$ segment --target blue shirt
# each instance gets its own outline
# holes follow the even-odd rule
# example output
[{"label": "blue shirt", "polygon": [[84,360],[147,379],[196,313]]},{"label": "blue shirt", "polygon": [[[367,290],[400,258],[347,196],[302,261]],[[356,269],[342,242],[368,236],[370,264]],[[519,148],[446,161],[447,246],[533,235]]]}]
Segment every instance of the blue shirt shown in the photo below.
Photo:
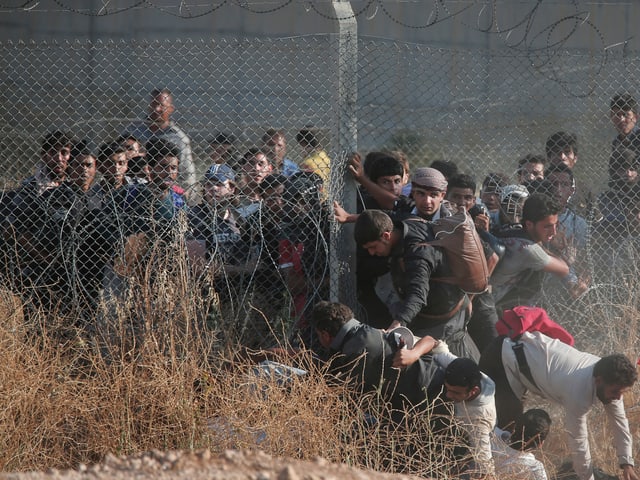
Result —
[{"label": "blue shirt", "polygon": [[282,170],[282,174],[287,177],[289,177],[294,174],[300,171],[299,167],[296,163],[291,160],[287,158],[286,157],[283,161]]}]

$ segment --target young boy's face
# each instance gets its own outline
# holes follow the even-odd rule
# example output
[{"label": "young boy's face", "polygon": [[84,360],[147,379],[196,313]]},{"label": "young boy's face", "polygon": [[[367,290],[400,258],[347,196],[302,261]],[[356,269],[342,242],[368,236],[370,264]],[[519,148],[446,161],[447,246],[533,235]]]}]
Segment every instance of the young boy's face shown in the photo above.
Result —
[{"label": "young boy's face", "polygon": [[398,196],[402,193],[403,181],[403,177],[400,175],[392,175],[388,176],[381,176],[376,180],[376,184],[385,190],[392,193],[396,196]]},{"label": "young boy's face", "polygon": [[69,165],[68,175],[70,180],[81,189],[85,190],[89,188],[93,182],[97,171],[96,160],[95,156],[81,154],[70,162]]},{"label": "young boy's face", "polygon": [[100,165],[100,171],[105,178],[112,186],[117,188],[123,185],[125,176],[128,166],[128,161],[126,153],[122,152],[111,155],[107,160]]},{"label": "young boy's face", "polygon": [[433,216],[438,211],[445,196],[445,192],[421,187],[414,184],[412,188],[412,196],[416,206],[419,216],[429,218]]},{"label": "young boy's face", "polygon": [[228,180],[221,182],[217,180],[212,179],[205,181],[204,188],[204,198],[207,203],[212,204],[218,203],[226,198],[230,197],[235,193],[235,188],[232,183]]},{"label": "young boy's face", "polygon": [[178,175],[178,171],[179,161],[177,157],[173,156],[166,156],[158,161],[154,166],[150,168],[150,178],[152,183],[161,190],[168,190],[174,185]]},{"label": "young boy's face", "polygon": [[447,197],[450,202],[460,207],[463,207],[467,211],[475,205],[475,199],[476,201],[474,191],[470,188],[451,187],[447,193]]},{"label": "young boy's face", "polygon": [[273,167],[266,156],[266,155],[260,153],[248,159],[242,168],[248,179],[257,185],[261,183],[263,179],[273,171]]},{"label": "young boy's face", "polygon": [[637,115],[631,110],[625,110],[618,108],[613,108],[610,112],[611,119],[614,126],[619,133],[624,136],[628,135],[634,128],[636,124],[637,120]]}]

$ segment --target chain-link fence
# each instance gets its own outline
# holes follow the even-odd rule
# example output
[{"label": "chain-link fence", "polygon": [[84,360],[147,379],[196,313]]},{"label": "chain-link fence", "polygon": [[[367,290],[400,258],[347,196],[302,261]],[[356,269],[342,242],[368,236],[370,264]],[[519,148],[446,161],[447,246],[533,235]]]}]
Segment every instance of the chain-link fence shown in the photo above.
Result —
[{"label": "chain-link fence", "polygon": [[[109,311],[129,298],[147,298],[136,293],[145,281],[154,293],[167,273],[185,279],[188,290],[216,300],[195,313],[205,322],[237,326],[256,346],[290,334],[294,322],[318,299],[333,296],[356,306],[352,259],[354,250],[347,228],[331,223],[330,201],[354,206],[353,185],[345,169],[348,150],[357,143],[360,152],[384,149],[404,151],[412,169],[439,160],[455,162],[459,170],[475,177],[478,187],[489,172],[504,172],[508,183],[517,183],[518,161],[530,153],[547,158],[546,141],[555,131],[575,134],[575,189],[568,207],[584,219],[586,232],[572,258],[589,290],[575,301],[563,287],[550,289],[546,305],[587,336],[600,332],[599,318],[625,317],[635,276],[635,155],[610,162],[616,132],[610,119],[610,101],[618,92],[636,94],[633,81],[639,60],[629,51],[622,56],[547,49],[454,50],[355,36],[350,32],[289,38],[222,38],[210,41],[3,43],[0,47],[3,206],[3,282],[36,304],[81,318],[109,318]],[[180,159],[178,179],[170,176],[172,154]],[[45,136],[54,131],[72,132],[73,140]],[[158,136],[173,142],[180,151],[154,141]],[[144,163],[138,159],[137,146],[148,148]],[[302,166],[318,177],[289,172]],[[233,171],[209,169],[224,161]],[[128,157],[126,179],[118,161]],[[234,195],[225,197],[220,182]],[[94,162],[98,173],[89,181]]]},{"label": "chain-link fence", "polygon": [[[4,282],[38,306],[69,316],[106,321],[129,299],[144,298],[141,288],[156,284],[167,271],[186,276],[186,282],[215,303],[197,314],[229,336],[236,329],[248,345],[265,346],[299,331],[295,325],[318,299],[330,297],[329,247],[331,240],[329,201],[344,189],[340,165],[345,159],[337,145],[339,108],[336,38],[328,35],[301,39],[273,40],[224,40],[213,42],[148,43],[12,44],[3,45],[3,156]],[[347,273],[333,254],[333,271]],[[179,160],[177,176],[171,173],[173,156]],[[175,271],[181,261],[187,265],[186,271]],[[299,58],[316,59],[303,66]]]}]

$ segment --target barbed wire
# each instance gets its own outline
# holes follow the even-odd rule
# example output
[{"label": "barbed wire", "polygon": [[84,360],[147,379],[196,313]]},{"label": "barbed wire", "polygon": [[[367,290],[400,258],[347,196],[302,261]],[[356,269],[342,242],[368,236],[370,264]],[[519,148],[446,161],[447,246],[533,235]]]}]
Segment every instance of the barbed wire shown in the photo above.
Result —
[{"label": "barbed wire", "polygon": [[312,1],[308,2],[309,6],[309,9],[313,11],[317,14],[324,18],[329,20],[342,21],[354,18],[356,18],[365,12],[374,2],[380,0],[369,0],[364,7],[357,11],[352,15],[340,17],[333,15],[329,15],[322,12],[318,9],[316,5]]},{"label": "barbed wire", "polygon": [[2,4],[0,4],[0,8],[10,10],[28,10],[27,6],[32,3],[35,4],[32,6],[37,6],[38,2],[34,0],[28,0],[16,6],[9,6]]},{"label": "barbed wire", "polygon": [[[565,17],[551,24],[537,34],[541,37],[546,31],[546,47],[538,50],[543,52],[546,59],[540,65],[536,65],[533,57],[536,51],[530,46],[527,51],[532,61],[532,65],[544,75],[543,71],[545,66],[551,66],[550,74],[549,78],[555,81],[565,89],[569,94],[579,97],[588,97],[596,87],[592,85],[583,92],[579,94],[569,87],[576,84],[585,85],[582,77],[572,79],[571,81],[562,79],[559,69],[552,65],[554,58],[558,58],[560,50],[559,47],[563,46],[577,30],[579,27],[584,28],[591,28],[600,43],[600,47],[594,50],[603,54],[599,55],[593,55],[592,58],[596,60],[596,64],[590,64],[589,75],[598,75],[605,66],[607,62],[608,50],[605,48],[606,44],[604,37],[597,27],[585,17],[582,22],[578,22],[579,18],[579,14]],[[552,39],[554,32],[563,22],[575,22],[569,33],[559,40],[554,42]]]},{"label": "barbed wire", "polygon": [[244,1],[240,0],[234,0],[234,3],[241,8],[249,12],[257,14],[262,14],[273,13],[282,9],[286,7],[291,4],[294,0],[283,0],[280,5],[275,6],[275,7],[263,10],[259,10],[252,8],[249,6],[251,2]]},{"label": "barbed wire", "polygon": [[[140,0],[136,1],[130,5],[113,11],[109,11],[105,10],[106,2],[103,6],[97,13],[88,12],[81,10],[68,6],[59,0],[53,0],[58,6],[71,13],[87,16],[100,16],[98,17],[113,15],[125,12],[136,8],[148,2],[144,0]],[[38,2],[35,3],[38,5]]]},{"label": "barbed wire", "polygon": [[[329,0],[313,0],[304,3],[306,10],[328,20],[339,21],[362,16],[375,6],[371,19],[380,11],[395,24],[411,29],[426,29],[448,20],[457,19],[465,26],[480,33],[496,35],[502,38],[505,48],[523,48],[529,51],[553,50],[563,46],[580,30],[587,27],[594,31],[604,50],[604,37],[585,11],[580,11],[580,0],[570,0],[569,5],[574,7],[575,13],[571,15],[566,15],[556,20],[545,18],[545,24],[537,31],[533,30],[534,21],[540,18],[540,10],[543,5],[542,0],[538,0],[510,25],[501,26],[498,19],[499,11],[497,2],[493,0],[488,5],[483,2],[472,2],[452,11],[444,0],[433,0],[428,3],[415,3],[420,12],[414,18],[428,18],[420,23],[411,23],[402,19],[388,7],[389,2],[384,0],[368,0],[350,16],[338,16],[322,11],[318,5],[333,3]],[[110,0],[104,0],[100,6],[92,10],[90,6],[83,8],[73,7],[63,0],[52,0],[53,4],[67,12],[85,16],[105,17],[119,14],[133,9],[150,8],[165,14],[184,19],[194,19],[209,15],[226,6],[234,6],[252,14],[269,14],[296,6],[293,0],[257,1],[235,0],[220,0],[215,2],[178,0],[172,5],[162,5],[152,0],[134,0],[117,3]],[[0,8],[7,13],[38,9],[45,12],[49,10],[43,1],[27,0],[14,5],[1,4]],[[569,30],[557,38],[551,38],[567,22],[574,23]],[[524,28],[521,38],[514,42],[509,41],[520,28]],[[462,15],[473,14],[475,9],[475,23],[468,22]],[[546,35],[546,41],[536,47],[535,42]],[[483,18],[488,15],[487,23],[483,26]],[[258,8],[262,5],[271,5],[267,8]]]},{"label": "barbed wire", "polygon": [[[319,6],[332,4],[331,0],[304,1],[305,10],[331,21],[342,21],[363,16],[375,8],[367,20],[373,19],[379,10],[394,24],[413,30],[427,29],[441,23],[455,19],[462,25],[478,33],[499,36],[505,48],[528,52],[532,65],[550,79],[554,79],[572,95],[585,96],[592,92],[590,88],[578,92],[572,87],[575,82],[564,79],[553,63],[561,51],[579,32],[583,34],[588,29],[599,45],[595,49],[592,45],[590,50],[602,52],[596,64],[589,71],[597,74],[606,65],[608,52],[617,45],[628,48],[628,41],[608,46],[603,34],[589,18],[588,12],[581,9],[581,0],[571,0],[563,6],[573,7],[574,13],[556,19],[545,15],[543,25],[534,30],[534,23],[542,17],[543,0],[537,0],[509,25],[501,25],[499,18],[500,10],[497,1],[483,2],[471,2],[453,11],[444,0],[433,0],[429,3],[419,2],[415,4],[419,11],[413,17],[410,10],[406,15],[415,19],[427,18],[420,22],[409,22],[401,18],[389,8],[389,2],[384,0],[368,0],[349,16],[339,16],[323,11]],[[115,0],[102,0],[100,7],[75,8],[63,0],[53,0],[53,4],[67,12],[85,16],[105,17],[120,14],[129,10],[149,8],[174,17],[184,19],[193,19],[210,15],[225,6],[235,6],[251,14],[270,14],[300,5],[292,0],[265,0],[261,1],[231,0],[221,0],[214,2],[179,0],[174,4],[162,5],[152,0]],[[47,12],[46,3],[39,0],[18,1],[16,5],[0,5],[7,13],[37,9]],[[467,16],[476,18],[468,21]],[[521,34],[512,40],[520,30]]]},{"label": "barbed wire", "polygon": [[382,10],[387,17],[395,23],[407,28],[416,29],[423,29],[428,28],[454,17],[471,8],[473,5],[463,7],[458,11],[453,13],[447,12],[448,14],[441,18],[440,17],[438,9],[438,4],[442,4],[444,10],[444,2],[441,0],[434,0],[433,3],[434,7],[429,14],[429,20],[426,24],[418,25],[411,25],[396,18],[389,11],[384,5],[383,2],[379,2]]}]

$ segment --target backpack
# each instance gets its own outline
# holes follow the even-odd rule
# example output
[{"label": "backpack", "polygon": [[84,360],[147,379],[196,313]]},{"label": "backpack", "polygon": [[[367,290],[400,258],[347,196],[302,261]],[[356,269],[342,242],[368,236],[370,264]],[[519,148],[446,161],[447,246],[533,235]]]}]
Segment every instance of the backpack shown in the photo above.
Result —
[{"label": "backpack", "polygon": [[463,207],[456,213],[447,217],[442,217],[430,223],[436,239],[425,243],[429,245],[441,247],[445,252],[452,273],[452,277],[441,277],[432,280],[457,285],[464,293],[475,294],[486,292],[489,284],[489,271],[482,243],[471,218]]},{"label": "backpack", "polygon": [[523,345],[520,339],[523,333],[528,332],[534,332],[538,331],[551,338],[557,339],[570,346],[574,346],[574,339],[572,335],[549,317],[545,309],[539,307],[517,306],[505,311],[495,326],[499,335],[505,335],[512,339],[515,343],[512,347],[517,361],[520,372],[525,376],[534,387],[538,388],[535,381],[523,350]]},{"label": "backpack", "polygon": [[546,310],[540,307],[518,306],[511,309],[505,310],[496,325],[497,335],[506,336],[516,341],[526,332],[534,332],[538,331],[551,338],[557,339],[570,346],[574,346],[574,339],[572,335],[548,316]]}]

